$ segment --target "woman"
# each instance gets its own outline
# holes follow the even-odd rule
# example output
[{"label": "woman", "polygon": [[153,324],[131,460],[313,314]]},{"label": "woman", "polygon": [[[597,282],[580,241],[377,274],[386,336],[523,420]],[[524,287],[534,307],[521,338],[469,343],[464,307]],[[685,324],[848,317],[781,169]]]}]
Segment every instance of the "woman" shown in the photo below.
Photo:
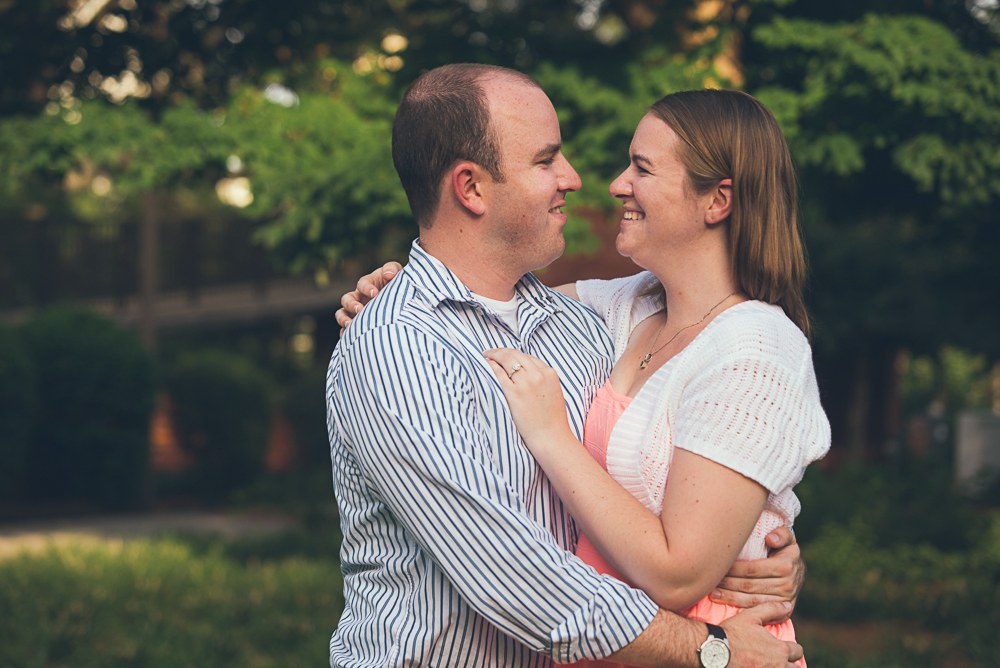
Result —
[{"label": "woman", "polygon": [[[704,597],[735,561],[766,557],[765,536],[777,526],[790,526],[800,507],[792,490],[807,464],[823,456],[829,446],[829,426],[819,400],[808,340],[808,322],[801,295],[804,261],[796,220],[796,179],[787,147],[773,116],[755,99],[740,92],[707,90],[672,94],[655,103],[637,128],[630,150],[631,165],[609,188],[625,207],[616,248],[648,272],[615,281],[583,281],[561,290],[582,300],[603,316],[616,343],[616,366],[588,414],[583,448],[570,432],[556,374],[540,361],[516,350],[487,351],[522,437],[583,530],[577,554],[595,568],[641,588],[660,605],[716,625],[738,611]],[[795,639],[790,620],[769,629],[782,640]]]},{"label": "woman", "polygon": [[[596,568],[644,590],[659,605],[717,625],[737,610],[704,598],[736,560],[766,557],[765,535],[778,526],[790,526],[800,507],[792,491],[807,464],[823,456],[829,445],[829,427],[820,405],[808,342],[808,322],[801,295],[804,261],[796,220],[796,178],[787,147],[773,116],[757,101],[741,92],[705,90],[672,94],[655,103],[637,128],[630,150],[631,164],[609,189],[625,208],[616,247],[647,272],[614,281],[584,281],[558,289],[585,302],[604,318],[615,341],[617,360],[609,381],[593,400],[582,447],[569,430],[558,375],[539,360],[509,348],[487,352],[521,435],[583,531],[576,554]],[[769,629],[782,640],[795,639],[790,621]]]}]

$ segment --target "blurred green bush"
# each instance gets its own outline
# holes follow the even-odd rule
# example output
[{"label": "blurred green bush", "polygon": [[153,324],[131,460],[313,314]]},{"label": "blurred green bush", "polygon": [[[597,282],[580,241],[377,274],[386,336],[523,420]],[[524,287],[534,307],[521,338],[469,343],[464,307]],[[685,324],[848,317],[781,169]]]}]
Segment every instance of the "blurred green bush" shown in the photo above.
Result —
[{"label": "blurred green bush", "polygon": [[873,465],[845,469],[835,474],[811,469],[796,490],[804,506],[795,526],[809,573],[795,614],[836,623],[881,619],[915,626],[935,634],[956,634],[966,652],[982,665],[1000,665],[1000,645],[995,630],[1000,621],[1000,514],[994,509],[975,506],[954,492],[947,467],[936,467],[929,463],[913,462],[903,471]]},{"label": "blurred green bush", "polygon": [[7,500],[20,497],[23,492],[27,468],[28,450],[38,404],[35,370],[27,354],[17,331],[9,328],[0,328],[0,499]]},{"label": "blurred green bush", "polygon": [[0,561],[0,665],[33,668],[72,666],[82,668],[191,666],[281,668],[312,667],[328,664],[328,642],[342,609],[342,581],[335,562],[293,558],[275,562],[251,561],[245,566],[217,554],[194,555],[188,546],[170,541],[102,545],[97,547],[71,546]]},{"label": "blurred green bush", "polygon": [[29,450],[27,482],[29,496],[40,499],[84,499],[114,506],[133,504],[142,498],[148,483],[149,422],[154,400],[154,377],[153,362],[134,333],[101,316],[86,312],[59,310],[41,314],[21,327],[22,340],[36,372],[39,407]]},{"label": "blurred green bush", "polygon": [[167,374],[166,385],[174,407],[174,424],[180,446],[194,457],[196,484],[200,493],[208,499],[216,501],[226,500],[234,489],[252,483],[262,471],[269,433],[273,394],[272,380],[250,358],[222,350],[204,350],[181,354]]},{"label": "blurred green bush", "polygon": [[329,440],[327,431],[325,391],[326,369],[321,367],[307,369],[295,377],[284,392],[283,409],[294,432],[300,466],[307,470],[321,468],[329,472],[331,464]]}]

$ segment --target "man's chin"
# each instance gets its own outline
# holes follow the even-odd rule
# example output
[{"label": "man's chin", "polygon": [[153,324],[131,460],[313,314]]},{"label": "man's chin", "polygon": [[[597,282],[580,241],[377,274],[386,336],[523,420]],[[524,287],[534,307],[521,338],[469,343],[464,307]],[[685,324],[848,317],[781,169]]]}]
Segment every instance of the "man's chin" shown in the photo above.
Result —
[{"label": "man's chin", "polygon": [[554,244],[547,258],[540,258],[536,265],[530,271],[536,271],[547,267],[562,256],[565,251],[566,242],[561,232],[559,233],[558,243]]}]

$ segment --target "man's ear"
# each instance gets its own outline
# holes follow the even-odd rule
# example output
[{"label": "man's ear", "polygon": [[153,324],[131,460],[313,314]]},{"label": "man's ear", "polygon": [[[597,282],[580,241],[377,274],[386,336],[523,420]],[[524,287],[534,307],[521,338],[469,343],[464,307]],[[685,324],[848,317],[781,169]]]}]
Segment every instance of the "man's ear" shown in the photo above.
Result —
[{"label": "man's ear", "polygon": [[731,214],[733,202],[732,183],[732,179],[723,179],[718,184],[710,193],[712,199],[711,200],[706,211],[706,223],[710,224],[716,224],[727,220]]},{"label": "man's ear", "polygon": [[472,213],[480,216],[485,213],[484,188],[483,182],[486,177],[484,170],[474,163],[468,162],[462,162],[455,166],[450,173],[451,188],[459,204]]}]

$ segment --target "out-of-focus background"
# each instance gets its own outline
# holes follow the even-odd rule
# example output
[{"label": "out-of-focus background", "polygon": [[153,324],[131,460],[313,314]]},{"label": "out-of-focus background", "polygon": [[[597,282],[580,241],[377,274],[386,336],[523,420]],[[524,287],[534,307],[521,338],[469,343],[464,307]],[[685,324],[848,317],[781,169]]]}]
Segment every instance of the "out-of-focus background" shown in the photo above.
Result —
[{"label": "out-of-focus background", "polygon": [[631,134],[648,104],[669,91],[735,86],[758,96],[779,118],[799,168],[817,373],[833,430],[834,448],[797,489],[805,507],[795,527],[810,569],[795,620],[812,666],[1000,666],[1000,484],[1000,220],[1000,12],[997,0],[282,0],[0,0],[0,666],[321,666],[342,605],[337,524],[324,422],[323,375],[339,333],[332,314],[356,277],[388,259],[404,260],[416,230],[390,161],[390,125],[400,92],[422,71],[447,62],[477,61],[513,67],[537,76],[558,109],[567,152],[585,187],[570,199],[567,255],[539,276],[546,282],[625,275],[636,269],[614,252],[615,208],[606,186],[624,166]]}]

